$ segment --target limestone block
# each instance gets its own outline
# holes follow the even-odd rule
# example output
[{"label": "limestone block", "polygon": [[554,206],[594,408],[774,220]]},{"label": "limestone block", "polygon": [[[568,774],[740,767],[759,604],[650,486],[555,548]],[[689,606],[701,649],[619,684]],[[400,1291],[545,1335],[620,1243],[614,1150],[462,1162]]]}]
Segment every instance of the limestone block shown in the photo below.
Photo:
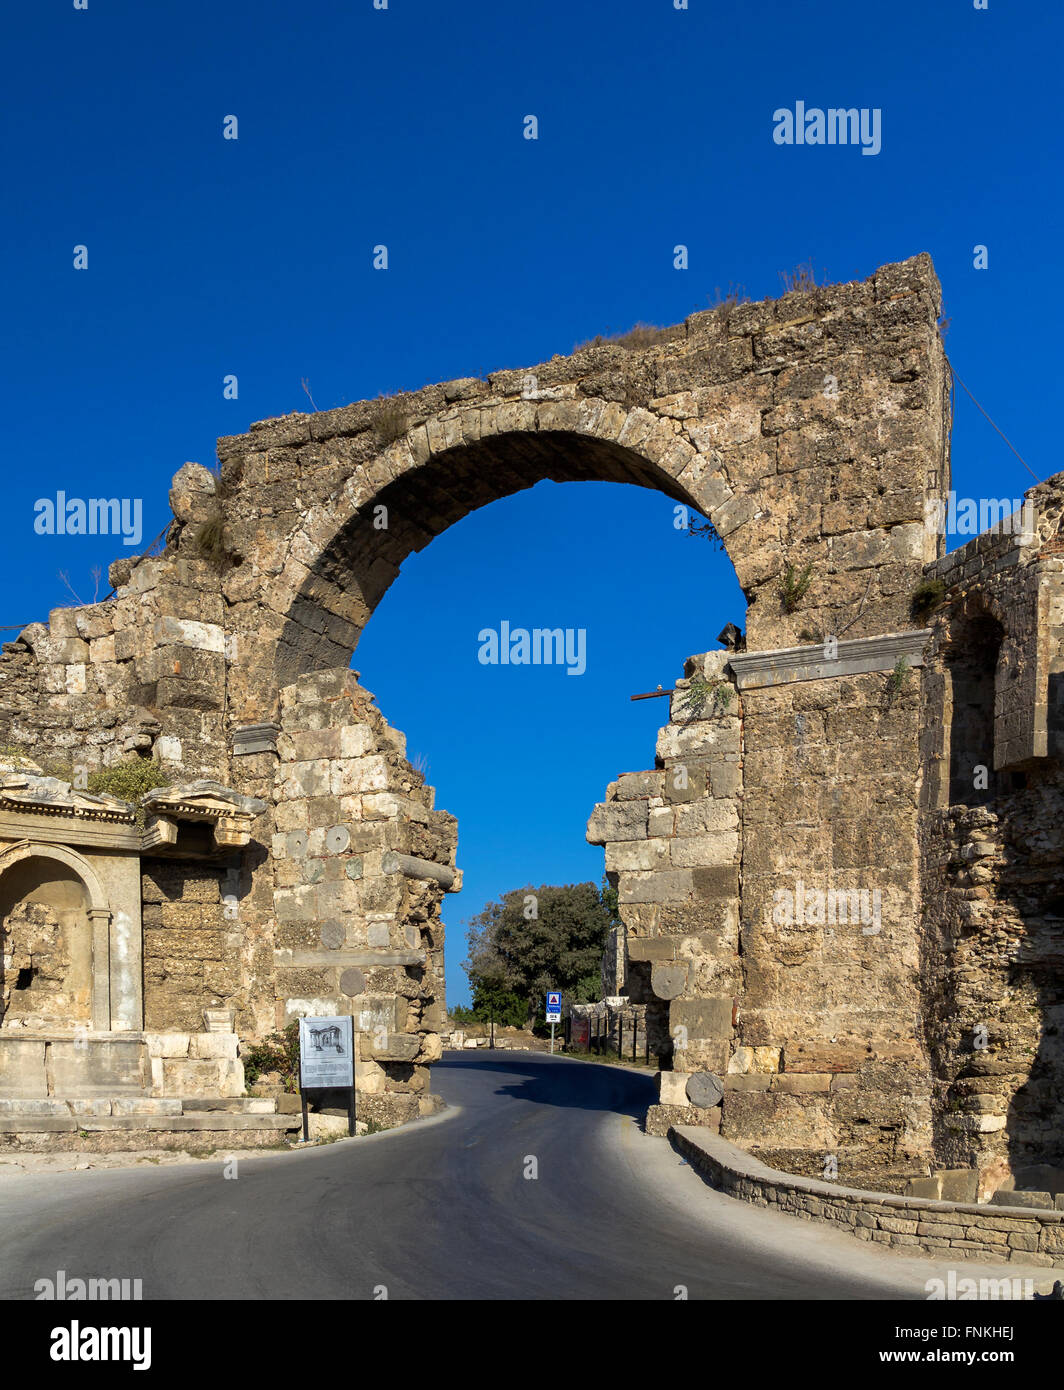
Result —
[{"label": "limestone block", "polygon": [[939,1184],[940,1199],[944,1201],[972,1204],[976,1203],[979,1171],[973,1167],[969,1169],[941,1170],[933,1175]]},{"label": "limestone block", "polygon": [[345,761],[340,764],[338,786],[341,794],[346,794],[384,791],[388,786],[389,776],[387,763],[383,756],[375,755]]},{"label": "limestone block", "polygon": [[780,1048],[766,1046],[737,1046],[734,1051],[728,1065],[728,1073],[733,1074],[775,1073],[779,1070]]},{"label": "limestone block", "polygon": [[113,1114],[113,1107],[116,1102],[106,1098],[77,1098],[63,1102],[69,1109],[70,1115],[79,1116],[105,1117]]},{"label": "limestone block", "polygon": [[716,1041],[732,1037],[733,1000],[730,995],[695,999],[674,999],[670,1009],[670,1029],[683,1028],[689,1041],[711,1040]]},{"label": "limestone block", "polygon": [[641,801],[603,803],[596,807],[588,823],[586,838],[592,844],[605,844],[612,841],[631,841],[647,838],[648,810],[646,802]]},{"label": "limestone block", "polygon": [[675,869],[667,871],[621,873],[618,886],[618,897],[620,905],[629,904],[684,902],[691,896],[695,885],[691,870],[685,869]]},{"label": "limestone block", "polygon": [[53,1094],[73,1097],[110,1096],[131,1092],[140,1093],[147,1090],[150,1080],[148,1051],[141,1039],[90,1039],[87,1044],[77,1041],[56,1041],[49,1044]]},{"label": "limestone block", "polygon": [[47,1077],[45,1067],[45,1043],[41,1041],[19,1039],[8,1036],[0,1036],[0,1097],[45,1097],[48,1093]]},{"label": "limestone block", "polygon": [[739,823],[737,808],[732,801],[705,798],[701,800],[678,806],[675,811],[675,826],[677,836],[692,836],[737,831]]},{"label": "limestone block", "polygon": [[671,843],[671,862],[675,867],[686,868],[716,867],[736,863],[739,853],[739,838],[737,832],[725,832],[718,834],[708,834],[674,839]]},{"label": "limestone block", "polygon": [[234,1033],[203,1033],[191,1035],[189,1056],[196,1060],[237,1059],[238,1036]]},{"label": "limestone block", "polygon": [[225,631],[219,624],[205,623],[171,617],[162,617],[155,620],[152,627],[152,635],[157,647],[178,645],[221,654],[225,649]]},{"label": "limestone block", "polygon": [[373,734],[368,724],[345,725],[339,730],[340,740],[339,755],[346,759],[358,759],[364,757],[372,751],[375,745]]},{"label": "limestone block", "polygon": [[665,775],[662,771],[624,773],[615,783],[611,784],[614,799],[627,800],[662,795]]},{"label": "limestone block", "polygon": [[182,1113],[181,1099],[175,1098],[160,1098],[141,1096],[137,1097],[116,1098],[110,1103],[112,1112],[115,1116],[132,1115],[178,1115]]},{"label": "limestone block", "polygon": [[360,1034],[359,1046],[362,1057],[380,1060],[410,1062],[414,1060],[421,1048],[421,1035],[391,1032],[381,1036],[374,1032]]},{"label": "limestone block", "polygon": [[811,1092],[828,1092],[831,1088],[831,1075],[810,1073],[778,1073],[772,1077],[770,1090],[790,1094],[799,1094]]},{"label": "limestone block", "polygon": [[187,1057],[189,1053],[191,1035],[187,1033],[151,1033],[145,1032],[144,1037],[150,1058],[164,1057],[177,1058]]},{"label": "limestone block", "polygon": [[162,1091],[165,1096],[189,1097],[210,1096],[234,1096],[242,1094],[244,1087],[243,1065],[238,1061],[221,1058],[214,1060],[186,1060],[162,1059],[163,1078]]},{"label": "limestone block", "polygon": [[664,839],[655,838],[641,841],[629,841],[607,842],[605,849],[605,867],[607,872],[625,870],[649,871],[663,867],[669,867],[669,842]]},{"label": "limestone block", "polygon": [[217,487],[217,480],[209,470],[198,463],[187,462],[173,475],[169,495],[169,502],[175,518],[183,522],[206,520],[210,500],[214,498]]},{"label": "limestone block", "polygon": [[692,1073],[677,1071],[659,1071],[656,1075],[659,1093],[659,1103],[665,1105],[687,1106],[688,1102],[686,1087]]}]

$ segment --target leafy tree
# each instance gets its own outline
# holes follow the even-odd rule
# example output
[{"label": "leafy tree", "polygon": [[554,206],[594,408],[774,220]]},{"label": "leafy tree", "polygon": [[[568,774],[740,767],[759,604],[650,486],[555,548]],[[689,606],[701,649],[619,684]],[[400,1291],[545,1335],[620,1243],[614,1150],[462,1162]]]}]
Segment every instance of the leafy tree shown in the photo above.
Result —
[{"label": "leafy tree", "polygon": [[542,1014],[546,990],[559,989],[572,1002],[589,1002],[598,998],[601,989],[600,964],[609,931],[615,922],[615,902],[607,901],[592,882],[559,886],[549,885],[511,890],[498,902],[490,903],[469,922],[468,945],[469,957],[464,965],[473,987],[474,1001],[495,1002],[500,1009],[507,996],[521,1004],[526,1024]]}]

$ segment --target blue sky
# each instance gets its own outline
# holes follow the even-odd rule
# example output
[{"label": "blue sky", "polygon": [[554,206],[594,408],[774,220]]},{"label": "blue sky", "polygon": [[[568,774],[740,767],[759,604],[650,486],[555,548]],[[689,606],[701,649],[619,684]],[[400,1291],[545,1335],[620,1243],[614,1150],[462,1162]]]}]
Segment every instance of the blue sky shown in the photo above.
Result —
[{"label": "blue sky", "polygon": [[[521,6],[508,0],[407,0],[211,1],[39,0],[32,7],[6,0],[0,267],[6,332],[0,350],[6,393],[3,624],[24,624],[70,598],[58,573],[91,600],[91,569],[129,551],[111,539],[35,535],[34,501],[53,495],[142,497],[145,541],[166,526],[168,480],[185,459],[213,463],[215,437],[308,405],[303,378],[320,409],[444,379],[539,362],[599,332],[680,320],[733,281],[755,299],[780,292],[779,272],[810,259],[836,281],[926,249],[942,278],[953,365],[1041,477],[1053,473],[1059,274],[1060,172],[1057,62],[1064,38],[1060,6],[1006,0],[807,4],[572,0]],[[355,663],[387,716],[428,761],[439,804],[458,814],[465,892],[448,902],[450,1002],[465,1000],[463,919],[512,886],[600,878],[602,852],[583,843],[584,821],[612,776],[650,764],[664,701],[629,702],[629,694],[673,683],[687,654],[711,648],[724,621],[742,622],[743,602],[727,559],[672,529],[672,504],[652,492],[612,485],[544,485],[468,517],[408,563],[367,629]],[[501,621],[587,629],[588,672],[478,665],[476,634]],[[971,496],[1019,496],[1033,481],[960,392],[954,438],[954,486]],[[880,108],[883,150],[774,145],[773,111],[796,103]],[[372,247],[389,246],[389,270],[372,269]],[[675,244],[689,247],[689,270],[673,269]],[[239,140],[222,140],[223,120],[238,116]],[[538,116],[539,140],[523,139],[525,115]],[[225,375],[238,376],[238,399],[222,399]],[[88,269],[72,269],[77,244],[88,246]],[[988,247],[988,269],[973,269],[975,246]]]}]

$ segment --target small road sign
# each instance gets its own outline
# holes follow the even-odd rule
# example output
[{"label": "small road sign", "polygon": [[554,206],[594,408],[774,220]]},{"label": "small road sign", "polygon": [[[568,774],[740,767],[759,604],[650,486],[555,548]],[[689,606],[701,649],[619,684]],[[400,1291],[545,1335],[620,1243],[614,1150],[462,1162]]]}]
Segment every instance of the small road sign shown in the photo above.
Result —
[{"label": "small road sign", "polygon": [[547,993],[546,1004],[546,1021],[556,1023],[561,1021],[561,991],[552,991]]}]

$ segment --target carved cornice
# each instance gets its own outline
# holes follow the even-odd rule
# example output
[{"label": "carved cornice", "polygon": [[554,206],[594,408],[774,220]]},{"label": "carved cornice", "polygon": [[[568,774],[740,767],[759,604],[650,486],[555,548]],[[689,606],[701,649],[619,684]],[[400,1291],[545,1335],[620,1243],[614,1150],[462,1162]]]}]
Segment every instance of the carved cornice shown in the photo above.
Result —
[{"label": "carved cornice", "polygon": [[872,672],[893,670],[899,660],[904,660],[913,668],[924,664],[924,650],[932,629],[925,629],[838,641],[833,659],[825,656],[826,644],[820,643],[797,647],[731,654],[728,663],[736,677],[739,690],[778,685],[792,682],[818,680]]},{"label": "carved cornice", "polygon": [[176,847],[179,822],[205,823],[212,827],[214,844],[219,851],[240,848],[248,844],[254,820],[267,806],[261,799],[244,796],[218,782],[206,779],[200,779],[186,784],[153,790],[141,799],[148,818],[142,841],[144,851]]},{"label": "carved cornice", "polygon": [[126,825],[133,825],[136,815],[135,808],[131,803],[106,794],[94,794],[74,788],[69,783],[57,778],[19,770],[0,772],[0,811]]}]

